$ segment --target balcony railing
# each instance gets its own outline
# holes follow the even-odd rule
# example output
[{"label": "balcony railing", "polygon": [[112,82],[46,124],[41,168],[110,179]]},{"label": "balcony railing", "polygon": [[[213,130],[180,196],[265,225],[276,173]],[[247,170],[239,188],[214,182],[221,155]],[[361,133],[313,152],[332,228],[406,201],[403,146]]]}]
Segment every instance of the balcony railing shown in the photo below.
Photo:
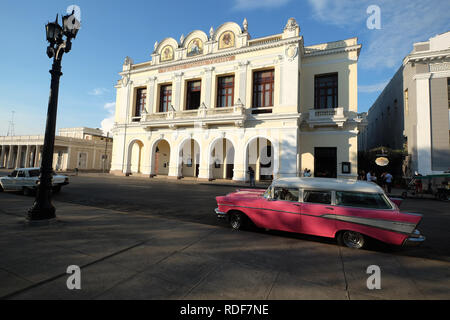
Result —
[{"label": "balcony railing", "polygon": [[338,108],[320,109],[309,109],[309,119],[306,121],[312,126],[336,124],[341,127],[347,119],[344,114],[344,107],[336,107]]},{"label": "balcony railing", "polygon": [[230,123],[238,121],[243,121],[245,118],[245,110],[242,105],[238,105],[230,107],[212,108],[207,108],[203,105],[196,110],[184,110],[178,111],[174,110],[166,112],[146,114],[142,115],[140,123],[148,127],[160,127],[167,126],[188,125],[198,123],[204,124],[204,125],[216,123]]}]

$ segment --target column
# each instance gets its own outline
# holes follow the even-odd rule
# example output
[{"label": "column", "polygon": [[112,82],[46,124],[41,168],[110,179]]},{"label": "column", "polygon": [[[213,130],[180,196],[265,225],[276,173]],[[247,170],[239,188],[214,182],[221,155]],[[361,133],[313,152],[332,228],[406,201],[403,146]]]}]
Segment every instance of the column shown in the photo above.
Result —
[{"label": "column", "polygon": [[179,154],[180,150],[179,151],[179,146],[174,139],[173,143],[173,147],[171,144],[170,153],[169,170],[168,177],[172,179],[175,179],[181,176],[181,158]]},{"label": "column", "polygon": [[12,161],[13,147],[11,144],[9,147],[9,151],[7,161],[6,168],[11,168],[12,164],[11,163]]},{"label": "column", "polygon": [[24,166],[26,167],[30,167],[30,147],[28,144],[26,147],[25,159],[25,163]]},{"label": "column", "polygon": [[147,83],[147,97],[146,108],[148,113],[152,113],[160,111],[155,108],[157,104],[157,102],[155,105],[154,100],[154,98],[156,90],[155,91],[156,81],[157,77],[153,77],[155,76],[148,78]]},{"label": "column", "polygon": [[[208,163],[208,157],[210,156],[207,151],[208,150],[200,150],[199,168],[199,172],[198,179],[203,180],[208,180],[212,178],[212,172],[211,167]],[[203,147],[208,148],[205,144],[199,147]],[[197,162],[195,162],[196,166]],[[194,169],[195,171],[195,166]]]},{"label": "column", "polygon": [[64,170],[68,170],[73,168],[70,167],[71,155],[72,151],[70,145],[67,150],[67,155],[66,164]]},{"label": "column", "polygon": [[[278,135],[282,137],[278,144],[281,150],[278,151],[279,161],[280,165],[279,176],[282,177],[297,177],[297,147],[298,143],[297,139],[297,132],[296,128],[291,130],[284,130]],[[274,153],[273,158],[273,162],[274,170],[275,172],[275,158],[277,155],[275,154],[276,150],[274,145],[272,145]],[[276,139],[273,139],[273,142],[276,143]]]},{"label": "column", "polygon": [[431,152],[431,126],[430,103],[430,88],[429,83],[431,74],[420,74],[415,76],[416,84],[417,100],[416,104],[417,112],[417,119],[421,119],[417,123],[417,166],[419,174],[426,175],[432,173]]},{"label": "column", "polygon": [[237,141],[235,144],[234,166],[233,173],[233,181],[243,181],[243,183],[246,179],[246,176],[247,168],[245,168],[246,158],[246,153],[244,140],[244,136],[242,135]]},{"label": "column", "polygon": [[250,105],[246,100],[246,91],[247,85],[246,87],[247,81],[247,70],[249,63],[249,61],[244,61],[239,63],[239,81],[238,96],[235,100],[236,102],[238,97],[244,106],[245,105]]},{"label": "column", "polygon": [[175,91],[172,91],[172,98],[173,96],[172,105],[174,106],[175,110],[179,111],[183,110],[182,102],[181,100],[182,86],[183,72],[178,72],[180,73],[175,73],[174,84],[175,85],[171,88]]},{"label": "column", "polygon": [[39,167],[39,147],[37,144],[35,147],[35,152],[34,167]]},{"label": "column", "polygon": [[22,147],[23,146],[19,145],[17,147],[17,155],[15,163],[16,161],[16,168],[18,168],[22,166],[21,163]]},{"label": "column", "polygon": [[1,147],[0,162],[0,168],[3,167],[4,167],[4,163],[5,151],[5,147],[7,146],[3,145]]},{"label": "column", "polygon": [[204,100],[200,103],[204,102],[207,108],[212,108],[211,101],[212,83],[212,74],[215,68],[213,67],[206,67],[208,68],[204,68],[204,75],[205,73],[204,79],[205,83],[204,90]]}]

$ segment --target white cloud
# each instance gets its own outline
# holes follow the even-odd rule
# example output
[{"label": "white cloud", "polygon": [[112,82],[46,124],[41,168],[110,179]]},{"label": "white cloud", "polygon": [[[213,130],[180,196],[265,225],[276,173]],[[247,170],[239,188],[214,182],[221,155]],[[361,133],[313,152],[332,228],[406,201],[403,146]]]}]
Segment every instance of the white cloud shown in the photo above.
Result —
[{"label": "white cloud", "polygon": [[359,85],[358,88],[358,92],[363,93],[369,93],[380,92],[385,88],[389,81],[389,80],[384,82],[368,85]]},{"label": "white cloud", "polygon": [[92,90],[89,93],[89,95],[100,96],[106,93],[107,91],[108,93],[108,89],[104,88],[96,88]]},{"label": "white cloud", "polygon": [[313,9],[313,16],[315,19],[325,23],[341,26],[345,26],[352,25],[366,19],[365,9],[369,5],[368,3],[374,1],[362,0],[357,2],[350,0],[308,0]]},{"label": "white cloud", "polygon": [[111,131],[114,125],[115,119],[115,114],[114,116],[115,110],[115,102],[109,102],[111,103],[107,103],[104,105],[104,109],[108,111],[109,115],[109,116],[101,121],[101,129],[103,130],[104,134],[108,134],[106,133],[109,132],[111,137]]},{"label": "white cloud", "polygon": [[284,5],[291,1],[292,0],[235,0],[234,3],[235,1],[234,9],[241,10],[255,9],[262,8],[268,8],[279,7]]},{"label": "white cloud", "polygon": [[[323,23],[348,29],[364,39],[359,65],[363,68],[371,69],[383,67],[388,68],[398,67],[405,56],[411,51],[414,42],[424,41],[434,35],[448,31],[450,27],[448,16],[450,9],[450,2],[438,0],[419,1],[401,0],[392,1],[388,0],[363,0],[359,1],[345,0],[308,0],[313,10],[313,17]],[[368,30],[365,23],[370,16],[366,13],[367,8],[373,4],[379,5],[381,12],[381,30]]]}]

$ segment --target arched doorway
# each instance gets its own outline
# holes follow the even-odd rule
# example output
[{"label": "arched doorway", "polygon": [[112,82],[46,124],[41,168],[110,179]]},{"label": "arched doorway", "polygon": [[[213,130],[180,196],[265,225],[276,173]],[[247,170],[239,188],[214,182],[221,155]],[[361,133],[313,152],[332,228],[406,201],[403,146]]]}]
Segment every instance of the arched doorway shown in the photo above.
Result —
[{"label": "arched doorway", "polygon": [[213,179],[233,179],[234,171],[234,164],[235,150],[233,145],[231,141],[225,138],[219,138],[214,141],[211,146],[210,159],[209,163],[210,167],[210,177]]},{"label": "arched doorway", "polygon": [[134,140],[129,146],[128,164],[127,173],[141,173],[142,159],[143,147],[143,143],[139,140]]},{"label": "arched doorway", "polygon": [[[272,180],[274,177],[275,170],[277,165],[275,155],[275,151],[273,143],[268,139],[260,137],[257,137],[250,140],[247,145],[246,150],[245,169],[247,172],[248,167],[252,167],[255,173],[255,178],[257,181]],[[246,177],[249,178],[247,173]]]},{"label": "arched doorway", "polygon": [[170,155],[170,145],[167,140],[162,139],[157,142],[152,151],[152,158],[153,156],[152,163],[152,175],[169,175]]},{"label": "arched doorway", "polygon": [[181,143],[179,150],[180,163],[178,175],[182,177],[198,177],[199,173],[200,159],[200,147],[199,143],[195,140],[191,138],[192,139],[187,139]]}]

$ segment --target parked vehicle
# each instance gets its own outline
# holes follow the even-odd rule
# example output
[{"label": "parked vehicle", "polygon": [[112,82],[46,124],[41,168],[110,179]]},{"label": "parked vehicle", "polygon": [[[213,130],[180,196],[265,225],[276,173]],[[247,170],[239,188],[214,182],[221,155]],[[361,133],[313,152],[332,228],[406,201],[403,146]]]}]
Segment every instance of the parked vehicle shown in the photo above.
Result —
[{"label": "parked vehicle", "polygon": [[[38,185],[39,181],[40,168],[17,168],[8,175],[4,177],[0,177],[0,191],[22,191],[25,195],[29,195],[33,193],[36,189]],[[69,178],[66,176],[53,173],[52,182],[52,191],[55,193],[59,192],[63,186],[69,184]]]},{"label": "parked vehicle", "polygon": [[450,173],[444,173],[442,174],[434,174],[422,176],[423,175],[417,175],[410,177],[404,177],[406,184],[406,190],[402,194],[402,198],[413,197],[424,198],[424,195],[428,195],[428,197],[433,197],[439,200],[446,201],[450,200]]},{"label": "parked vehicle", "polygon": [[233,229],[239,229],[247,223],[251,222],[258,227],[268,229],[307,234],[325,237],[336,238],[340,244],[357,249],[363,248],[371,237],[392,245],[417,245],[422,243],[425,239],[416,228],[422,219],[422,214],[400,212],[398,207],[403,199],[390,199],[379,186],[374,183],[363,181],[322,178],[286,178],[274,180],[272,184],[267,190],[259,189],[241,189],[227,195],[216,197],[218,207],[215,212],[219,218],[227,218]]}]

